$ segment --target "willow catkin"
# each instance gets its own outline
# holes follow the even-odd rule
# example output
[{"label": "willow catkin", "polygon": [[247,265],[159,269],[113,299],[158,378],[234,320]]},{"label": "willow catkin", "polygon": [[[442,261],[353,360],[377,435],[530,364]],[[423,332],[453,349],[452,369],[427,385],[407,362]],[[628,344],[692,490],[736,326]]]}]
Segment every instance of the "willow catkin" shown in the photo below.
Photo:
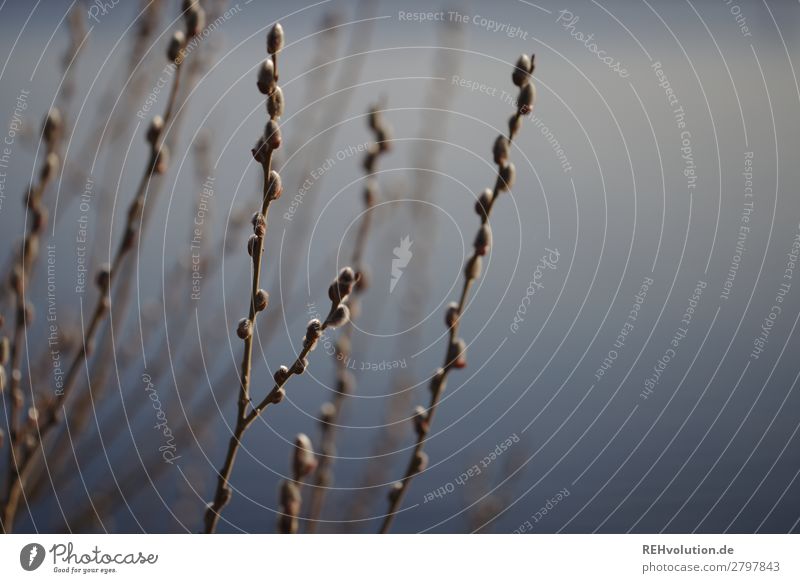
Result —
[{"label": "willow catkin", "polygon": [[480,225],[473,243],[473,253],[466,261],[463,272],[464,278],[462,291],[459,302],[448,305],[445,314],[445,323],[448,328],[448,341],[444,363],[433,375],[430,382],[430,402],[427,409],[416,409],[413,419],[416,436],[416,443],[403,478],[392,485],[389,494],[389,507],[380,529],[381,534],[388,532],[405,494],[413,477],[425,469],[427,460],[423,447],[429,433],[433,418],[451,370],[467,367],[466,342],[459,335],[459,326],[471,286],[482,274],[482,257],[489,253],[493,241],[489,220],[493,206],[501,193],[511,189],[515,179],[515,167],[509,160],[511,143],[521,126],[523,116],[530,112],[535,102],[536,92],[531,77],[535,67],[533,56],[521,55],[517,61],[512,73],[512,81],[520,89],[515,113],[510,117],[508,136],[498,136],[493,144],[492,153],[498,168],[494,188],[482,191],[477,198],[474,208],[480,220]]}]

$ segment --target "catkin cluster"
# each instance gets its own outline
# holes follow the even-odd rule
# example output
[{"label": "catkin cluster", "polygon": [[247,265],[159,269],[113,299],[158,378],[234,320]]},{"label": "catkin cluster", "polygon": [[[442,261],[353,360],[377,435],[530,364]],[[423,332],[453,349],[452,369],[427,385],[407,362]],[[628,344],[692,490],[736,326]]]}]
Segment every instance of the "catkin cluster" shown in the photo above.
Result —
[{"label": "catkin cluster", "polygon": [[448,342],[444,363],[433,375],[430,382],[430,403],[428,407],[419,406],[415,409],[413,420],[416,437],[416,444],[403,478],[392,485],[389,494],[389,509],[382,524],[380,532],[387,533],[394,517],[413,477],[428,466],[428,457],[423,448],[450,371],[467,367],[466,342],[459,336],[459,324],[472,285],[482,274],[482,258],[489,253],[492,243],[492,234],[489,219],[493,207],[500,194],[510,189],[515,181],[515,167],[509,159],[512,141],[520,129],[523,117],[531,111],[535,102],[536,90],[531,78],[535,67],[534,58],[523,54],[518,59],[512,73],[512,81],[519,89],[516,110],[509,119],[507,136],[501,134],[495,139],[492,150],[494,162],[497,166],[497,174],[494,187],[485,189],[478,196],[474,208],[479,217],[480,226],[473,242],[473,253],[466,261],[463,273],[464,281],[459,301],[450,303],[446,308],[444,320],[448,330]]}]

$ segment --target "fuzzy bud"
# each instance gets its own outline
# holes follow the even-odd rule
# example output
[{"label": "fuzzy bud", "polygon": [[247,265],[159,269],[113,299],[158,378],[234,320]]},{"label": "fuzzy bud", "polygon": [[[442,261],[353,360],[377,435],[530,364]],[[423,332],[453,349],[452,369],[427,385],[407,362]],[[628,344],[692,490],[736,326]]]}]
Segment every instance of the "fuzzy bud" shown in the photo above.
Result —
[{"label": "fuzzy bud", "polygon": [[486,255],[491,246],[492,240],[492,234],[488,223],[483,223],[479,229],[474,242],[475,251],[478,255],[482,256]]},{"label": "fuzzy bud", "polygon": [[523,53],[517,60],[512,76],[513,83],[519,87],[523,87],[529,83],[530,77],[533,70],[533,65],[530,57]]},{"label": "fuzzy bud", "polygon": [[167,57],[169,61],[179,65],[181,62],[183,57],[182,55],[186,40],[185,34],[181,31],[176,31],[171,38],[167,50]]},{"label": "fuzzy bud", "polygon": [[382,126],[376,133],[376,141],[379,153],[385,153],[391,151],[392,139],[392,134],[391,130],[389,126]]},{"label": "fuzzy bud", "polygon": [[151,121],[146,134],[146,141],[153,147],[155,147],[164,128],[164,120],[160,115],[156,115]]},{"label": "fuzzy bud", "polygon": [[10,342],[9,338],[4,336],[0,341],[0,365],[4,365],[8,363],[10,356]]},{"label": "fuzzy bud", "polygon": [[532,110],[536,95],[535,86],[531,83],[527,83],[520,91],[517,103],[518,111],[520,115],[527,115]]},{"label": "fuzzy bud", "polygon": [[337,278],[329,288],[329,298],[333,304],[337,306],[347,298],[352,291],[353,287],[358,282],[358,277],[351,267],[345,267],[340,272]]},{"label": "fuzzy bud", "polygon": [[271,94],[277,86],[276,84],[274,64],[271,59],[265,59],[260,68],[258,73],[257,86],[260,92],[265,95]]},{"label": "fuzzy bud", "polygon": [[487,216],[489,208],[490,208],[493,195],[492,190],[487,188],[479,195],[478,199],[475,204],[475,210],[478,215],[483,219]]},{"label": "fuzzy bud", "polygon": [[284,114],[284,99],[282,89],[276,86],[272,92],[269,95],[267,99],[267,110],[271,119],[278,119]]},{"label": "fuzzy bud", "polygon": [[269,397],[269,403],[274,404],[278,404],[282,402],[286,395],[285,390],[281,387],[279,387],[270,392]]},{"label": "fuzzy bud", "polygon": [[508,161],[510,145],[508,140],[504,135],[499,135],[496,139],[493,148],[493,152],[494,162],[499,166],[503,166]]},{"label": "fuzzy bud", "polygon": [[276,23],[269,32],[267,38],[267,52],[273,55],[281,51],[284,45],[284,32],[280,23]]},{"label": "fuzzy bud", "polygon": [[328,425],[332,423],[336,414],[336,408],[331,402],[327,402],[322,405],[320,412],[319,418],[321,425]]},{"label": "fuzzy bud", "polygon": [[350,317],[350,312],[348,308],[345,304],[340,304],[333,312],[329,318],[328,317],[327,326],[333,328],[337,328],[347,323]]},{"label": "fuzzy bud", "polygon": [[425,436],[429,428],[429,418],[427,412],[425,408],[421,406],[416,406],[413,419],[415,430],[418,436]]},{"label": "fuzzy bud", "polygon": [[463,339],[458,338],[449,345],[448,354],[448,361],[449,365],[457,369],[461,369],[467,367],[466,354],[466,345]]},{"label": "fuzzy bud", "polygon": [[302,375],[307,368],[309,363],[306,357],[295,361],[292,366],[291,371],[292,375]]},{"label": "fuzzy bud", "polygon": [[43,139],[49,144],[53,144],[58,136],[62,126],[62,117],[59,109],[54,107],[48,112],[43,125]]},{"label": "fuzzy bud", "polygon": [[504,191],[512,188],[515,180],[515,168],[514,163],[510,162],[501,168],[499,174],[499,178],[498,191]]},{"label": "fuzzy bud", "polygon": [[101,267],[97,274],[96,279],[96,284],[101,291],[102,292],[106,292],[110,284],[111,277],[110,266],[106,264]]},{"label": "fuzzy bud", "polygon": [[458,320],[459,316],[459,305],[455,302],[451,302],[447,307],[445,314],[445,322],[448,329],[454,326]]},{"label": "fuzzy bud", "polygon": [[278,386],[282,386],[286,381],[289,377],[289,369],[285,365],[281,365],[276,371],[273,377],[274,381]]},{"label": "fuzzy bud", "polygon": [[281,145],[281,133],[280,128],[276,120],[272,119],[266,124],[264,135],[264,139],[269,147],[274,150],[278,149]]},{"label": "fuzzy bud", "polygon": [[317,461],[314,455],[311,442],[307,435],[301,433],[297,435],[295,442],[295,452],[293,462],[293,466],[295,478],[299,480],[311,473],[317,467]]},{"label": "fuzzy bud", "polygon": [[281,483],[280,498],[280,514],[278,518],[278,529],[281,534],[296,534],[299,529],[299,522],[297,518],[300,512],[301,506],[301,501],[300,488],[292,481],[286,480]]},{"label": "fuzzy bud", "polygon": [[269,176],[268,186],[267,193],[267,198],[272,201],[279,199],[282,193],[282,183],[281,178],[277,171],[271,169]]},{"label": "fuzzy bud", "polygon": [[482,261],[480,255],[475,255],[470,258],[467,262],[465,266],[464,274],[467,279],[476,279],[480,277],[482,268]]},{"label": "fuzzy bud", "polygon": [[252,334],[252,322],[247,318],[243,318],[238,322],[237,329],[237,334],[240,339],[245,340],[249,338]]},{"label": "fuzzy bud", "polygon": [[254,229],[254,234],[260,238],[264,237],[266,233],[266,221],[264,215],[259,212],[255,212],[251,219],[251,223]]},{"label": "fuzzy bud", "polygon": [[263,311],[268,306],[269,300],[269,293],[262,289],[259,289],[256,293],[254,297],[254,306],[256,311],[259,312]]},{"label": "fuzzy bud", "polygon": [[188,39],[196,36],[201,32],[205,25],[205,12],[198,2],[194,4],[189,7],[189,9],[184,12],[184,16]]},{"label": "fuzzy bud", "polygon": [[315,345],[321,334],[321,330],[322,326],[320,320],[315,318],[310,321],[307,326],[306,333],[304,340],[304,347],[312,349]]},{"label": "fuzzy bud", "polygon": [[41,171],[41,179],[45,182],[50,181],[58,171],[60,164],[59,156],[54,152],[50,152],[47,156]]},{"label": "fuzzy bud", "polygon": [[255,161],[263,165],[267,162],[268,158],[267,155],[269,148],[268,144],[264,137],[260,137],[253,148],[251,149],[251,153]]},{"label": "fuzzy bud", "polygon": [[401,481],[396,481],[391,485],[388,497],[390,502],[394,503],[398,500],[401,493],[403,489],[403,485]]},{"label": "fuzzy bud", "polygon": [[255,252],[259,243],[259,239],[257,235],[254,234],[249,237],[247,245],[248,254],[252,257],[254,257]]}]

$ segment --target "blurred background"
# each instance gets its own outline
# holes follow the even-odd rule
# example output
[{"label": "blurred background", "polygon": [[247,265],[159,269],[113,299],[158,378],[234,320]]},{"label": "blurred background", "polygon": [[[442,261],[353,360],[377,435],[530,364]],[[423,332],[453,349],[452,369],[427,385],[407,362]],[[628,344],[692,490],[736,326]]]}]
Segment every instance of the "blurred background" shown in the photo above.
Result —
[{"label": "blurred background", "polygon": [[[376,532],[386,510],[389,485],[403,476],[414,441],[412,410],[429,399],[428,384],[447,347],[444,307],[459,296],[463,268],[477,229],[476,196],[496,180],[491,146],[516,108],[511,71],[520,53],[535,53],[537,100],[511,148],[517,183],[497,201],[492,214],[493,245],[461,321],[469,366],[453,372],[427,442],[430,466],[413,480],[394,523],[395,532],[797,532],[800,519],[800,416],[797,254],[800,247],[798,33],[799,4],[788,1],[517,1],[445,3],[329,0],[314,3],[202,0],[207,24],[186,57],[175,116],[166,129],[170,169],[147,184],[144,231],[120,273],[111,308],[65,408],[64,420],[44,442],[45,454],[19,507],[16,530],[26,532],[197,532],[234,424],[242,346],[235,329],[249,307],[251,216],[260,205],[261,169],[249,153],[268,118],[255,82],[269,28],[279,19],[287,37],[278,65],[287,108],[281,122],[284,142],[275,159],[285,189],[269,215],[262,282],[272,299],[256,325],[252,393],[259,400],[272,388],[271,375],[298,355],[307,320],[328,310],[327,285],[350,259],[364,204],[364,151],[374,140],[366,114],[376,104],[392,130],[391,150],[377,162],[378,193],[364,255],[369,281],[354,322],[350,369],[356,381],[338,417],[332,482],[316,527],[317,532]],[[63,113],[62,166],[42,197],[50,217],[25,294],[36,310],[24,329],[20,373],[27,407],[57,392],[60,372],[75,358],[99,291],[92,283],[99,266],[112,260],[148,153],[144,135],[152,116],[164,112],[170,82],[165,53],[172,31],[182,27],[180,1],[83,2],[11,0],[0,4],[0,100],[4,145],[0,182],[0,262],[7,276],[26,229],[25,193],[43,161],[42,120],[54,105]],[[289,477],[294,436],[301,431],[320,444],[320,407],[336,395],[332,331],[311,355],[308,371],[288,382],[285,402],[268,410],[246,435],[231,479],[233,497],[218,526],[221,532],[274,532],[280,480]],[[6,289],[1,302],[8,335],[15,311],[13,293]],[[8,481],[8,438],[2,452],[3,489]],[[9,434],[9,392],[5,392],[3,425]],[[392,269],[406,255],[400,277]]]}]

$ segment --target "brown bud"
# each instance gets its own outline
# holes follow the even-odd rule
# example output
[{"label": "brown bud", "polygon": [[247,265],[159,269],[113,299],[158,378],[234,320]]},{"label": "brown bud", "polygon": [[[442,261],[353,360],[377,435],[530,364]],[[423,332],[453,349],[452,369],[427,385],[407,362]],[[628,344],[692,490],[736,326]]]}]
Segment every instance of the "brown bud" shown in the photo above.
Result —
[{"label": "brown bud", "polygon": [[483,223],[479,229],[474,242],[475,251],[478,255],[482,256],[486,255],[491,246],[492,240],[492,234],[488,223]]},{"label": "brown bud", "polygon": [[517,104],[519,115],[527,115],[532,110],[536,95],[535,86],[531,83],[527,83],[520,91]]},{"label": "brown bud", "polygon": [[314,318],[310,321],[307,326],[306,333],[304,340],[304,347],[308,348],[309,347],[313,348],[320,336],[321,332],[322,325],[319,319]]},{"label": "brown bud", "polygon": [[278,386],[282,386],[286,381],[289,377],[289,369],[285,365],[281,365],[275,372],[273,377],[275,382]]},{"label": "brown bud", "polygon": [[332,423],[335,417],[336,413],[336,408],[331,402],[326,402],[321,407],[319,419],[321,424],[328,425]]},{"label": "brown bud", "polygon": [[271,170],[269,175],[269,179],[267,193],[267,198],[272,201],[279,199],[282,193],[282,183],[281,178],[277,171]]},{"label": "brown bud", "polygon": [[164,120],[160,115],[156,115],[151,121],[146,134],[146,141],[153,147],[155,147],[159,138],[164,127]]},{"label": "brown bud", "polygon": [[269,397],[269,402],[272,404],[278,404],[283,401],[286,395],[285,390],[281,387],[279,387],[270,392]]},{"label": "brown bud", "polygon": [[275,54],[281,51],[284,45],[284,34],[283,29],[280,23],[276,23],[269,32],[267,38],[267,52],[270,54]]},{"label": "brown bud", "polygon": [[503,191],[511,189],[513,186],[515,178],[515,168],[514,163],[510,162],[501,168],[499,174],[499,178],[498,191]]},{"label": "brown bud", "polygon": [[269,147],[275,150],[279,148],[281,144],[281,132],[278,123],[272,118],[266,125],[264,134],[264,138]]},{"label": "brown bud", "polygon": [[332,328],[336,328],[341,326],[347,323],[350,317],[350,312],[348,308],[345,304],[340,304],[334,311],[328,319],[327,322],[327,326]]},{"label": "brown bud", "polygon": [[391,151],[392,135],[391,130],[389,126],[384,126],[376,132],[376,141],[378,148],[379,152],[384,153]]},{"label": "brown bud", "polygon": [[262,289],[259,289],[256,293],[254,297],[254,306],[256,311],[259,312],[263,311],[268,306],[269,300],[269,293]]},{"label": "brown bud", "polygon": [[194,3],[188,10],[184,12],[187,34],[188,38],[191,38],[199,34],[205,25],[205,12],[202,7],[199,6],[199,3]]},{"label": "brown bud", "polygon": [[301,433],[296,436],[295,445],[295,451],[293,463],[295,478],[299,480],[311,473],[317,467],[317,461],[314,455],[311,442],[307,435]]},{"label": "brown bud", "polygon": [[251,223],[254,229],[254,234],[260,238],[265,236],[267,227],[265,218],[263,214],[259,212],[255,212],[251,219]]},{"label": "brown bud", "polygon": [[252,257],[254,257],[255,252],[258,247],[260,239],[254,234],[249,237],[247,245],[248,254]]},{"label": "brown bud", "polygon": [[475,204],[475,211],[482,219],[486,217],[489,209],[491,205],[493,194],[492,190],[487,188],[479,195],[478,199]]},{"label": "brown bud", "polygon": [[403,489],[403,485],[401,481],[396,481],[391,485],[388,497],[390,502],[393,503],[397,501]]},{"label": "brown bud", "polygon": [[50,152],[47,156],[41,171],[41,179],[45,182],[50,181],[58,171],[60,164],[59,156],[54,152]]},{"label": "brown bud", "polygon": [[60,132],[62,125],[62,118],[59,108],[54,107],[48,112],[43,125],[43,138],[47,143],[52,145],[56,140]]},{"label": "brown bud", "polygon": [[459,305],[455,302],[451,302],[447,307],[445,315],[445,322],[447,327],[450,328],[455,325],[458,320],[459,316]]},{"label": "brown bud", "polygon": [[258,73],[257,86],[260,92],[265,95],[269,95],[276,87],[275,71],[273,61],[268,58],[263,61]]},{"label": "brown bud", "polygon": [[308,367],[308,362],[307,358],[303,358],[295,361],[292,366],[291,371],[292,375],[302,375]]},{"label": "brown bud", "polygon": [[368,149],[364,159],[363,166],[364,170],[368,173],[373,173],[375,168],[375,163],[377,156],[379,152],[379,147],[373,143]]},{"label": "brown bud", "polygon": [[467,364],[466,359],[466,345],[463,339],[459,338],[450,343],[448,351],[448,364],[454,368],[458,369],[465,368]]},{"label": "brown bud", "polygon": [[238,322],[237,329],[237,334],[240,339],[245,340],[249,338],[252,334],[252,322],[247,318],[243,318]]},{"label": "brown bud", "polygon": [[418,436],[424,436],[427,432],[429,428],[429,420],[427,412],[425,408],[421,406],[416,406],[413,419],[415,430]]},{"label": "brown bud", "polygon": [[517,61],[512,76],[512,80],[514,84],[520,87],[524,87],[529,82],[531,73],[533,69],[531,60],[526,54],[522,54]]},{"label": "brown bud", "polygon": [[182,59],[182,55],[186,40],[184,33],[181,31],[176,31],[171,38],[167,50],[167,57],[169,61],[179,65]]},{"label": "brown bud", "polygon": [[499,166],[503,166],[508,161],[510,145],[508,140],[504,135],[500,135],[496,138],[493,149],[494,162]]},{"label": "brown bud", "polygon": [[363,265],[359,267],[356,276],[356,282],[355,287],[356,291],[361,292],[365,291],[369,288],[370,278],[368,270],[366,266]]},{"label": "brown bud", "polygon": [[110,284],[111,277],[110,266],[106,264],[107,265],[102,266],[98,272],[96,278],[96,284],[101,291],[102,292],[107,291]]},{"label": "brown bud", "polygon": [[465,276],[469,279],[476,279],[481,276],[482,262],[480,255],[475,255],[468,260],[465,266]]},{"label": "brown bud", "polygon": [[264,137],[260,137],[253,148],[251,149],[251,153],[255,161],[263,165],[267,162],[268,158],[267,156],[269,148],[268,144]]},{"label": "brown bud", "polygon": [[272,92],[269,95],[267,99],[267,110],[271,119],[278,119],[284,114],[284,97],[281,88],[276,86]]}]

